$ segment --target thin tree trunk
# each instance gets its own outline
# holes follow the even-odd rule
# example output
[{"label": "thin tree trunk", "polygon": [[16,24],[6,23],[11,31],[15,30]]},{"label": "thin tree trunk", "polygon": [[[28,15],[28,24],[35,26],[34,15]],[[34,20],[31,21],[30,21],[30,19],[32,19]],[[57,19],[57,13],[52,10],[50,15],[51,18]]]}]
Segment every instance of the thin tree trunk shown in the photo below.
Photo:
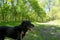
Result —
[{"label": "thin tree trunk", "polygon": [[11,19],[12,17],[12,21],[14,21],[14,0],[11,0],[12,8],[11,7],[12,14]]}]

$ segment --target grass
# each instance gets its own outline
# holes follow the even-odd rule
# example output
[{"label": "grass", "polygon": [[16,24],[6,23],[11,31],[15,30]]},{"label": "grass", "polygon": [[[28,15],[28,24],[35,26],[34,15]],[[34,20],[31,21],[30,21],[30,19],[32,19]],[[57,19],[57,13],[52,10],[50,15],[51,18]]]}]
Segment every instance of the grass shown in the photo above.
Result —
[{"label": "grass", "polygon": [[[52,25],[46,24],[48,25],[43,24],[39,23],[41,24],[37,23],[33,23],[35,24],[35,27],[33,31],[32,32],[30,31],[27,32],[25,38],[24,36],[23,40],[60,40],[60,37],[59,39],[60,35],[60,25]],[[7,23],[0,23],[0,25],[1,25],[14,26],[21,24],[18,22],[9,22]],[[5,40],[12,40],[10,38],[6,38]],[[48,21],[48,23],[49,23],[49,22]]]},{"label": "grass", "polygon": [[1,21],[0,26],[4,25],[2,26],[15,26],[20,24],[20,22],[14,22],[10,21],[12,22],[2,22]]}]

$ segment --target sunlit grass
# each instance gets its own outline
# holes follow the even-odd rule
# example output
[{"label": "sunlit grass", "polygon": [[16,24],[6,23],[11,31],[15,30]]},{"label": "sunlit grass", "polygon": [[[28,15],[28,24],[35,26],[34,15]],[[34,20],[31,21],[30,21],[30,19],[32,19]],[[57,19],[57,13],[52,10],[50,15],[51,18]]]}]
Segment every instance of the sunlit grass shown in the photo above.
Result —
[{"label": "sunlit grass", "polygon": [[56,25],[60,25],[60,20],[53,20],[55,21],[46,22],[49,24]]},{"label": "sunlit grass", "polygon": [[36,24],[45,25],[60,25],[60,20],[53,20],[55,21],[51,21],[44,23],[40,23],[36,22]]}]

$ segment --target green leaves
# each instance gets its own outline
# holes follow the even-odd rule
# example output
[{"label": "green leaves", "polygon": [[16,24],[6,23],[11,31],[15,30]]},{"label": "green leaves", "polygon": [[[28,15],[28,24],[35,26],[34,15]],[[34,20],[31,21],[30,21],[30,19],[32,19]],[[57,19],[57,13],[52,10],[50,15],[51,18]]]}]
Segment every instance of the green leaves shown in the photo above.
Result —
[{"label": "green leaves", "polygon": [[45,13],[42,7],[40,7],[37,0],[27,0],[31,3],[30,4],[35,11],[35,13],[36,11],[38,15],[41,16],[41,14],[45,14]]},{"label": "green leaves", "polygon": [[11,19],[12,21],[16,21],[14,20],[18,21],[22,20],[20,21],[25,20],[36,21],[40,21],[44,18],[46,14],[42,7],[40,7],[37,0],[6,0],[7,3],[4,3],[4,0],[3,0],[3,4],[1,8],[1,12],[2,10],[1,15],[3,13],[3,17],[6,18],[6,16],[4,16],[6,14],[8,18],[9,19],[4,19],[9,21]]}]

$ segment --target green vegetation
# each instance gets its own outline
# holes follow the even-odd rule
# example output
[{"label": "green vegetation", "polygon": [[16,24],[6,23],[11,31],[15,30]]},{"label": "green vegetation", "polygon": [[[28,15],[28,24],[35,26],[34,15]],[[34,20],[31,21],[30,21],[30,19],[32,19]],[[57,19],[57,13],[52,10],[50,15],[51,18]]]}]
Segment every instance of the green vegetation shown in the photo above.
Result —
[{"label": "green vegetation", "polygon": [[[4,25],[5,26],[11,26],[11,27],[19,25],[23,20],[28,20],[32,22],[34,25],[35,23],[35,27],[36,26],[34,31],[32,32],[29,31],[29,33],[28,31],[24,39],[22,40],[60,40],[59,36],[60,38],[60,0],[0,0],[0,26]],[[10,40],[12,39],[8,38],[6,40],[10,39]]]},{"label": "green vegetation", "polygon": [[[42,7],[39,6],[38,1],[34,0],[35,1],[23,0],[12,0],[14,1],[10,0],[4,0],[6,1],[2,0],[1,1],[0,6],[1,4],[0,9],[0,22],[6,22],[15,21],[19,21],[19,22],[23,20],[38,21],[42,21],[42,22],[46,20],[46,19],[45,16],[46,18],[46,14]],[[36,5],[33,5],[34,4]],[[37,19],[37,17],[38,17],[38,18]],[[45,19],[44,19],[44,18],[45,18]]]}]

